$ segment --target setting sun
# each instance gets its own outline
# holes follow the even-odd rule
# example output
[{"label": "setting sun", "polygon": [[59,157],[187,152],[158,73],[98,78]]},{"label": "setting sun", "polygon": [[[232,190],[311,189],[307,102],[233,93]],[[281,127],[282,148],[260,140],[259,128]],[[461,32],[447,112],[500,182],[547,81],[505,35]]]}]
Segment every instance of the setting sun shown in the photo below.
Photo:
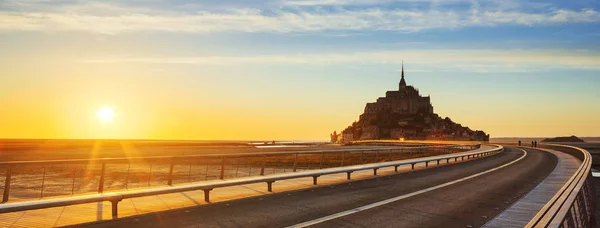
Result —
[{"label": "setting sun", "polygon": [[103,107],[98,110],[97,115],[98,119],[104,122],[108,122],[112,121],[114,117],[114,113],[113,110],[107,107]]}]

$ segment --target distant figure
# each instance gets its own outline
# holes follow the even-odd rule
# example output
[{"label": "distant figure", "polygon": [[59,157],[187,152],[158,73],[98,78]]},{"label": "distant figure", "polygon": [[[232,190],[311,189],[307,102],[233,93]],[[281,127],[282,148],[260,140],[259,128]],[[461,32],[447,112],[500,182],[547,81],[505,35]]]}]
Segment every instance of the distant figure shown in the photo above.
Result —
[{"label": "distant figure", "polygon": [[531,147],[534,147],[534,141],[531,141]]},{"label": "distant figure", "polygon": [[521,140],[518,141],[518,146],[521,146]]},{"label": "distant figure", "polygon": [[538,148],[537,147],[537,141],[534,141],[534,147]]}]

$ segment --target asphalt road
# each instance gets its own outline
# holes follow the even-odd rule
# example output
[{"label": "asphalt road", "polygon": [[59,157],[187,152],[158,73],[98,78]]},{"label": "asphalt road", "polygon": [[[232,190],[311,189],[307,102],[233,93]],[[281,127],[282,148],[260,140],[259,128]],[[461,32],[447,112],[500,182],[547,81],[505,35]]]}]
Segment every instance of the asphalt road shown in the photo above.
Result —
[{"label": "asphalt road", "polygon": [[[429,169],[324,187],[275,194],[207,205],[130,217],[117,220],[83,225],[93,227],[286,227],[338,213],[442,184],[485,171],[516,160],[523,155],[523,151],[508,148],[505,152],[489,157],[467,162],[438,167]],[[314,225],[314,227],[464,227],[468,226],[479,227],[507,208],[524,195],[547,176],[557,163],[555,155],[534,150],[528,150],[528,155],[523,159],[509,166],[465,181],[387,204]]]}]

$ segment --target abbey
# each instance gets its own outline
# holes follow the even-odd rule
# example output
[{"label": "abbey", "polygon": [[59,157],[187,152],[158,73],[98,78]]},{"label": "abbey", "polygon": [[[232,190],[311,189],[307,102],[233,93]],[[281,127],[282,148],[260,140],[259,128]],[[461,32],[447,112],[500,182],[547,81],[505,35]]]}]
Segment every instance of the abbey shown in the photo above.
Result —
[{"label": "abbey", "polygon": [[416,88],[407,84],[405,79],[403,65],[398,91],[387,91],[385,97],[378,98],[376,102],[371,103],[367,103],[363,113],[356,122],[349,126],[339,134],[336,132],[330,135],[332,142],[348,142],[360,140],[397,139],[420,140],[448,140],[489,141],[489,136],[482,131],[474,131],[469,128],[453,122],[449,117],[442,118],[435,113],[429,96],[421,96]]}]

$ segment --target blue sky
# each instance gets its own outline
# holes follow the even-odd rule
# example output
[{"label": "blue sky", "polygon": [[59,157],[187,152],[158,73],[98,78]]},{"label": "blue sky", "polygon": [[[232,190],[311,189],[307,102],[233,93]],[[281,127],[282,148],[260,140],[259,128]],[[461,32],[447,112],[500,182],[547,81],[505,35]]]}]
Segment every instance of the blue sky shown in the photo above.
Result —
[{"label": "blue sky", "polygon": [[[150,108],[159,96],[165,109],[188,110],[169,114],[176,126],[154,123],[162,134],[144,134],[139,130],[114,137],[149,137],[168,138],[164,132],[184,132],[176,138],[254,139],[252,128],[261,125],[244,125],[257,116],[272,116],[272,122],[260,135],[272,134],[284,139],[317,139],[334,130],[341,130],[359,116],[365,104],[396,88],[401,62],[405,62],[407,81],[431,96],[436,112],[476,129],[482,129],[495,136],[600,135],[599,101],[600,71],[600,2],[590,0],[565,1],[467,0],[341,0],[213,1],[119,0],[97,1],[61,0],[5,0],[0,3],[0,104],[13,107],[14,96],[35,97],[41,94],[69,94],[62,96],[48,96],[49,103],[90,104],[112,103],[127,112],[126,107],[140,103],[135,115],[156,111]],[[15,128],[25,129],[17,133],[0,132],[0,137],[75,137],[86,132],[84,137],[96,137],[89,129],[64,132],[58,129],[39,134],[25,123],[30,121],[25,117],[13,121]],[[225,120],[214,120],[210,128],[221,127],[230,131],[209,136],[184,128],[190,116],[211,119],[200,112],[211,109],[217,116],[226,113],[232,125]],[[3,110],[17,117],[22,112],[57,113],[57,108],[36,107],[33,99],[23,99],[22,107]],[[57,121],[44,115],[31,117]],[[281,110],[272,110],[274,103]],[[304,128],[290,133],[299,126]]]}]

